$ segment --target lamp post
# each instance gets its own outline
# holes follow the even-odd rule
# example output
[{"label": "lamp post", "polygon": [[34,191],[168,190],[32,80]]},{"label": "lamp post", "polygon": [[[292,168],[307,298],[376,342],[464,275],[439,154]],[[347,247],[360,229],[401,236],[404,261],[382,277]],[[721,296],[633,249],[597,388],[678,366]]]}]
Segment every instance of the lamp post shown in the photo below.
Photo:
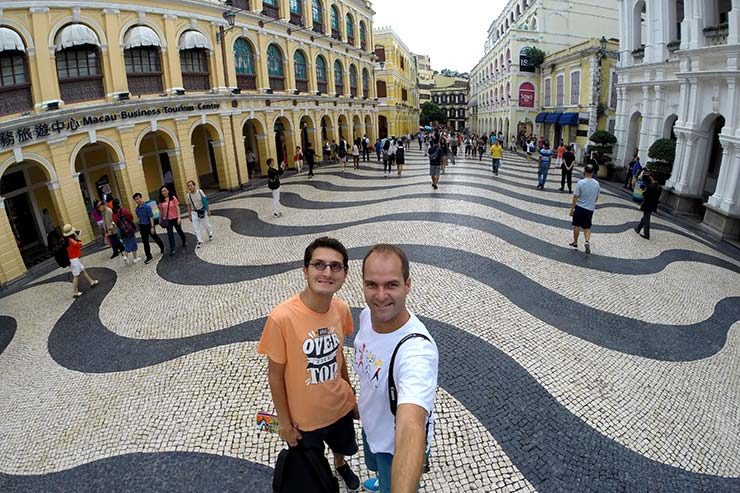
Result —
[{"label": "lamp post", "polygon": [[[227,21],[228,29],[220,23],[217,35],[217,42],[221,45],[221,49],[224,83],[227,89],[229,88],[228,81],[227,59],[225,35],[235,27],[235,21],[236,15],[241,9],[235,11],[230,9],[223,12],[222,16]],[[234,157],[236,164],[237,178],[240,190],[243,190],[241,170],[240,164],[238,160],[238,154],[236,140],[236,135],[233,118],[233,115],[230,111],[229,116],[230,127],[233,147]],[[225,7],[232,7],[233,3],[232,0],[225,0]]]}]

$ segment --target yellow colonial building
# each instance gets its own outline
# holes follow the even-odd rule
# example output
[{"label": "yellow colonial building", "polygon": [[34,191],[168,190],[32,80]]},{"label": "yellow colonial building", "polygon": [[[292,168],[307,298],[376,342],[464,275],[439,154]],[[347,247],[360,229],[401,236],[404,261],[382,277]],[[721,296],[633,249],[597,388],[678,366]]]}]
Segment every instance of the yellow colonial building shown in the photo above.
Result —
[{"label": "yellow colonial building", "polygon": [[89,2],[77,3],[49,0],[45,2],[11,2],[0,6],[0,209],[0,284],[20,277],[43,253],[47,234],[43,212],[46,208],[53,226],[71,223],[81,229],[84,242],[94,238],[88,214],[94,200],[110,193],[131,208],[134,191],[155,198],[166,176],[173,176],[176,189],[184,190],[187,180],[197,179],[204,188],[237,189],[250,180],[246,157],[255,154],[257,175],[265,173],[268,156],[291,165],[294,146],[312,144],[318,151],[326,140],[376,135],[377,107],[372,59],[374,46],[371,3],[358,0],[237,0],[226,2],[199,0],[136,0],[126,3]]},{"label": "yellow colonial building", "polygon": [[379,99],[377,128],[380,137],[397,136],[417,132],[420,114],[419,95],[415,57],[396,33],[389,27],[374,30],[375,65],[376,92]]},{"label": "yellow colonial building", "polygon": [[587,40],[564,49],[547,55],[540,71],[539,93],[542,94],[540,111],[535,118],[536,129],[535,135],[544,137],[555,148],[561,140],[567,145],[573,143],[578,161],[585,161],[584,153],[589,141],[589,137],[597,130],[608,130],[613,133],[615,129],[617,100],[616,84],[617,54],[619,46],[618,40],[601,38]]}]

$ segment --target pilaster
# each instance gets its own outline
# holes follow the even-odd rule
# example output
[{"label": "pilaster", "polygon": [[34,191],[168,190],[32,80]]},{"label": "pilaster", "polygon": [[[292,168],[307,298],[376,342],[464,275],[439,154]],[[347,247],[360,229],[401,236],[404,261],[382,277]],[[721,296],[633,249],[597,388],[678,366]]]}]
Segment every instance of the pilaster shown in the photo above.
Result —
[{"label": "pilaster", "polygon": [[165,81],[169,82],[170,86],[166,88],[166,92],[171,94],[177,89],[183,89],[183,84],[180,63],[178,40],[176,36],[176,24],[177,16],[169,14],[163,15],[164,23],[164,32],[167,46],[169,51],[168,55],[163,57],[163,68],[166,73]]}]

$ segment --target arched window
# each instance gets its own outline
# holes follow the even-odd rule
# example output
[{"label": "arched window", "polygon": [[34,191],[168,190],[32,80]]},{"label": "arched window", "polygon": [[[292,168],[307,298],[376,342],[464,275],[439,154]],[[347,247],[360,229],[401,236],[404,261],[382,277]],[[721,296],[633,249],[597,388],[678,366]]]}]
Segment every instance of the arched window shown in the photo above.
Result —
[{"label": "arched window", "polygon": [[22,112],[33,109],[33,102],[25,52],[26,48],[20,36],[14,31],[8,28],[0,27],[0,115],[4,115]]},{"label": "arched window", "polygon": [[308,75],[306,59],[305,54],[300,50],[296,50],[294,54],[294,63],[296,83],[296,89],[302,92],[308,92]]},{"label": "arched window", "polygon": [[312,10],[313,32],[324,33],[323,18],[323,10],[321,0],[312,0]]},{"label": "arched window", "polygon": [[340,22],[340,16],[339,11],[336,5],[332,5],[330,13],[331,31],[332,31],[331,36],[333,38],[341,41]]},{"label": "arched window", "polygon": [[257,90],[256,79],[256,74],[254,58],[254,51],[250,42],[243,38],[238,38],[234,44],[234,50],[235,64],[237,79],[237,87],[244,90]]},{"label": "arched window", "polygon": [[340,95],[344,95],[344,80],[343,67],[340,61],[336,60],[333,67],[334,68],[334,72],[335,92]]},{"label": "arched window", "polygon": [[367,43],[366,42],[366,29],[365,22],[361,20],[359,24],[360,49],[365,50],[366,50]]},{"label": "arched window", "polygon": [[327,69],[326,62],[323,56],[319,55],[316,59],[317,90],[323,93],[327,93]]},{"label": "arched window", "polygon": [[105,95],[99,51],[100,43],[97,36],[93,30],[84,24],[70,24],[61,29],[55,38],[56,52],[56,66],[62,100],[68,103],[98,99],[102,99]]},{"label": "arched window", "polygon": [[151,28],[144,26],[134,26],[125,33],[124,40],[124,58],[129,92],[134,95],[145,94],[157,94],[162,93],[163,89],[160,51],[162,46],[159,37]]},{"label": "arched window", "polygon": [[358,91],[357,83],[358,83],[357,71],[355,66],[352,63],[349,68],[350,93],[352,97],[357,97]]},{"label": "arched window", "polygon": [[290,18],[289,22],[295,25],[302,26],[304,25],[303,10],[303,0],[290,0]]},{"label": "arched window", "polygon": [[363,67],[362,73],[363,98],[368,98],[369,96],[369,86],[370,82],[369,73],[367,69]]},{"label": "arched window", "polygon": [[282,53],[279,47],[274,43],[269,45],[267,50],[268,64],[268,71],[270,88],[274,90],[284,91],[285,87],[284,66]]},{"label": "arched window", "polygon": [[353,45],[353,47],[355,43],[354,36],[354,22],[351,15],[347,14],[345,19],[347,40],[348,44]]},{"label": "arched window", "polygon": [[187,30],[181,35],[179,44],[181,68],[183,79],[183,85],[186,90],[199,91],[205,91],[210,88],[209,75],[208,52],[210,45],[206,37],[201,33],[194,30]]},{"label": "arched window", "polygon": [[280,19],[279,5],[277,0],[262,0],[262,13],[265,15],[275,19]]}]

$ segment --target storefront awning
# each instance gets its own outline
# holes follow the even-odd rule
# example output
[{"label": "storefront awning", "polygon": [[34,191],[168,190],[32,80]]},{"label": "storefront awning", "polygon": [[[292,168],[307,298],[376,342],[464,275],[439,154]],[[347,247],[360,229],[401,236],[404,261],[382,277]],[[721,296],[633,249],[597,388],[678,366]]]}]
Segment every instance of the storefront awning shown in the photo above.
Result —
[{"label": "storefront awning", "polygon": [[16,32],[8,28],[0,27],[0,52],[5,51],[18,51],[25,52],[25,47],[21,38]]},{"label": "storefront awning", "polygon": [[551,112],[553,113],[548,113],[545,118],[544,123],[549,124],[557,124],[562,113],[560,112]]},{"label": "storefront awning", "polygon": [[135,26],[127,32],[124,38],[124,44],[123,48],[127,49],[143,47],[161,47],[160,39],[154,30],[146,26]]},{"label": "storefront awning", "polygon": [[210,45],[207,38],[204,35],[197,31],[192,30],[188,30],[183,33],[180,38],[179,46],[179,50],[187,50],[199,48],[210,49]]},{"label": "storefront awning", "polygon": [[558,123],[562,126],[578,126],[579,122],[579,113],[564,113],[559,117]]},{"label": "storefront awning", "polygon": [[101,46],[97,36],[93,30],[85,25],[81,24],[70,24],[63,28],[57,35],[55,43],[57,51],[77,46],[88,45]]},{"label": "storefront awning", "polygon": [[549,113],[543,112],[542,112],[538,114],[535,119],[535,123],[544,123],[545,119],[548,114]]}]

